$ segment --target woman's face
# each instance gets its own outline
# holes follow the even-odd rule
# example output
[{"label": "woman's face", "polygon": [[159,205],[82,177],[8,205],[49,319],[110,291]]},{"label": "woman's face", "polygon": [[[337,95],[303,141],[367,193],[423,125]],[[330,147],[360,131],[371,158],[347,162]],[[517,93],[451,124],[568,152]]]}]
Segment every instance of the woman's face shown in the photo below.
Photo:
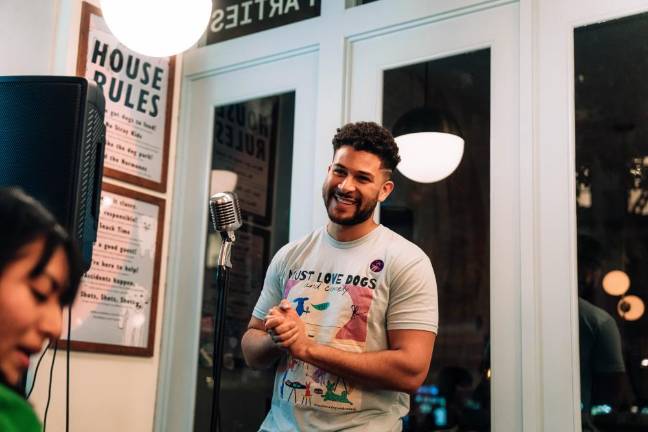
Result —
[{"label": "woman's face", "polygon": [[56,249],[41,274],[33,276],[30,274],[41,257],[45,242],[43,238],[26,245],[19,251],[17,259],[8,264],[0,275],[0,371],[8,384],[17,385],[29,364],[29,356],[40,351],[46,339],[59,337],[61,331],[62,319],[62,310],[60,298],[68,279],[68,265],[66,255],[62,247]]}]

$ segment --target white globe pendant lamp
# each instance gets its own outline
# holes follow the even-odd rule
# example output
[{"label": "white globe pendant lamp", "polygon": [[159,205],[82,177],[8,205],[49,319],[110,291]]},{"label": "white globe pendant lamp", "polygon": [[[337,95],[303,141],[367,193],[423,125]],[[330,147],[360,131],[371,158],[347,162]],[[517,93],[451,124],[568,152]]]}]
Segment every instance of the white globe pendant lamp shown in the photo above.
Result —
[{"label": "white globe pendant lamp", "polygon": [[421,183],[431,183],[441,181],[453,173],[460,163],[464,152],[464,140],[459,125],[447,109],[438,109],[425,105],[408,111],[396,120],[392,129],[398,147],[401,159],[398,169],[403,175],[411,180]]},{"label": "white globe pendant lamp", "polygon": [[625,320],[630,321],[635,321],[641,318],[644,314],[645,310],[645,306],[643,301],[639,296],[632,295],[622,297],[617,306],[617,311],[620,316]]},{"label": "white globe pendant lamp", "polygon": [[204,32],[209,22],[212,6],[211,0],[101,0],[101,7],[103,16],[110,30],[117,39],[131,50],[141,54],[153,57],[165,57],[177,54],[189,48],[195,44]]},{"label": "white globe pendant lamp", "polygon": [[620,270],[614,270],[607,273],[604,277],[602,281],[602,286],[605,292],[610,295],[615,296],[621,296],[625,294],[630,287],[630,280],[628,275],[624,272]]},{"label": "white globe pendant lamp", "polygon": [[399,136],[395,138],[399,148],[401,159],[398,169],[404,176],[414,181],[422,183],[430,183],[442,180],[452,174],[458,166],[462,158],[464,150],[464,140],[460,137],[451,133],[437,132],[418,132]]}]

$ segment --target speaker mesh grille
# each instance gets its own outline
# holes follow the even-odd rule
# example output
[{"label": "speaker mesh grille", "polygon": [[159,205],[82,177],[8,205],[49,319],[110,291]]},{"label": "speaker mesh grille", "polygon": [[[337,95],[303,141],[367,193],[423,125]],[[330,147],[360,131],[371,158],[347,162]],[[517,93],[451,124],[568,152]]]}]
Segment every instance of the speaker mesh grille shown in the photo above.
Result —
[{"label": "speaker mesh grille", "polygon": [[76,201],[75,193],[77,176],[74,169],[80,148],[77,137],[81,123],[80,108],[83,104],[83,87],[78,83],[42,82],[32,81],[0,81],[0,185],[20,186],[28,193],[34,196],[49,208],[63,225],[69,229],[73,226]]},{"label": "speaker mesh grille", "polygon": [[89,268],[92,255],[92,245],[96,238],[97,221],[105,130],[103,120],[105,103],[102,92],[93,84],[80,77],[34,76],[0,77],[0,186],[18,186],[44,204],[79,243],[85,271]]},{"label": "speaker mesh grille", "polygon": [[79,240],[84,241],[84,232],[87,215],[91,207],[92,193],[92,188],[94,187],[95,171],[95,160],[97,152],[97,145],[103,126],[102,119],[96,108],[92,105],[89,105],[87,122],[83,145],[84,149],[84,155],[80,172],[80,209],[78,217],[77,233]]}]

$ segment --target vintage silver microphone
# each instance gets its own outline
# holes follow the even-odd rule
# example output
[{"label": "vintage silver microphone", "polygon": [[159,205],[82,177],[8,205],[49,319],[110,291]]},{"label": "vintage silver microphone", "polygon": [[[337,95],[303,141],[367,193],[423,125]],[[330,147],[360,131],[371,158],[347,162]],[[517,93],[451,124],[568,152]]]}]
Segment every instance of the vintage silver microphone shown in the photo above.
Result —
[{"label": "vintage silver microphone", "polygon": [[215,230],[221,233],[222,242],[218,262],[218,266],[225,266],[231,268],[230,256],[232,243],[236,240],[234,232],[242,226],[242,222],[239,203],[236,193],[232,192],[220,192],[211,196],[209,200],[209,206],[212,222]]},{"label": "vintage silver microphone", "polygon": [[211,432],[222,431],[220,420],[220,387],[223,352],[224,326],[226,315],[226,306],[229,287],[229,272],[231,268],[231,248],[236,239],[234,232],[242,226],[242,221],[238,198],[234,192],[220,192],[211,196],[209,200],[209,209],[214,229],[220,233],[222,241],[216,271],[217,289],[214,316],[214,338],[212,378],[214,385],[212,392]]}]

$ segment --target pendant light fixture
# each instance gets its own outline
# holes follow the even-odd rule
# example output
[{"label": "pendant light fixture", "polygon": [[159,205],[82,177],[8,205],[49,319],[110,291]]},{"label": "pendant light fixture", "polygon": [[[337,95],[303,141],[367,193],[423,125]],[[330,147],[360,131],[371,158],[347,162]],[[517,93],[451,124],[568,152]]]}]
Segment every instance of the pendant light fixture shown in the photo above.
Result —
[{"label": "pendant light fixture", "polygon": [[615,296],[621,296],[625,294],[628,290],[630,286],[630,280],[627,274],[620,270],[612,270],[605,275],[602,281],[602,286],[605,292],[610,295]]},{"label": "pendant light fixture", "polygon": [[454,134],[439,132],[418,132],[402,135],[396,138],[402,160],[398,167],[402,174],[414,181],[422,183],[432,183],[442,180],[450,175],[458,166],[462,158],[464,147],[464,139]]},{"label": "pendant light fixture", "polygon": [[397,169],[406,177],[414,181],[422,183],[431,183],[440,181],[452,174],[458,166],[462,158],[464,150],[464,142],[458,124],[447,109],[442,110],[431,107],[428,101],[429,61],[425,66],[424,89],[424,105],[407,112],[396,121],[392,129],[393,134],[398,145],[401,161]]},{"label": "pendant light fixture", "polygon": [[117,39],[131,50],[141,54],[153,57],[165,57],[177,54],[189,48],[195,44],[204,32],[207,27],[211,14],[212,4],[211,0],[101,0],[101,7],[103,16],[110,30]]},{"label": "pendant light fixture", "polygon": [[624,320],[629,321],[635,321],[639,319],[643,316],[645,310],[645,306],[643,301],[640,297],[633,295],[629,295],[621,298],[617,305],[617,312]]}]

